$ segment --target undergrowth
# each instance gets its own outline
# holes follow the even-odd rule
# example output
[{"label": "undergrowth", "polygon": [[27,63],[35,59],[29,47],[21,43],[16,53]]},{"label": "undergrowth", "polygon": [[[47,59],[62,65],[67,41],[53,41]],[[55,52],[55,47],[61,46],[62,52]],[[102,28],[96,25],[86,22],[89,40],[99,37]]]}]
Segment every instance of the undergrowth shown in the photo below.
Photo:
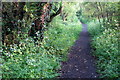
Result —
[{"label": "undergrowth", "polygon": [[[60,15],[59,17],[58,15],[56,19],[54,19],[53,23],[50,24],[51,27],[48,29],[49,30],[45,32],[45,38],[46,36],[45,42],[50,45],[48,46],[50,47],[49,50],[50,51],[54,49],[58,51],[53,54],[57,54],[59,57],[60,55],[64,57],[64,58],[61,59],[66,60],[66,55],[68,51],[75,41],[79,35],[79,34],[81,30],[81,25],[79,21],[72,21],[74,22],[67,21],[63,21],[60,19]],[[75,20],[78,18],[76,17],[74,20]]]},{"label": "undergrowth", "polygon": [[60,16],[58,16],[54,18],[54,20],[49,25],[47,29],[44,34],[44,39],[42,43],[41,42],[37,42],[41,44],[39,45],[35,45],[34,40],[26,35],[21,35],[22,37],[21,41],[20,39],[20,44],[18,44],[10,45],[9,47],[3,46],[2,53],[2,60],[1,58],[2,63],[0,67],[1,67],[2,71],[2,77],[5,78],[53,78],[59,75],[58,71],[61,67],[59,62],[64,61],[68,58],[66,56],[69,50],[69,49],[73,44],[79,35],[79,34],[81,30],[81,26],[78,20],[77,21],[77,17],[73,18],[74,21],[62,21]]},{"label": "undergrowth", "polygon": [[92,40],[92,46],[94,50],[93,53],[94,57],[95,55],[97,59],[97,65],[98,71],[101,76],[99,77],[106,78],[115,78],[120,77],[120,62],[119,47],[118,48],[119,44],[118,41],[119,43],[120,28],[111,28],[113,29],[109,28],[104,28],[104,26],[99,26],[101,25],[97,22],[92,22],[88,24],[89,28],[89,31],[92,37],[91,36]]}]

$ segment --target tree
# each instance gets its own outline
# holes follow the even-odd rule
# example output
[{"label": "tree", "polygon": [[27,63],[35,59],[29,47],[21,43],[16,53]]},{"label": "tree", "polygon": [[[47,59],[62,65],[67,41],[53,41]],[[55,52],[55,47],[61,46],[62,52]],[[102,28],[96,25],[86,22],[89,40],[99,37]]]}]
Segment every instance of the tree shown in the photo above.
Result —
[{"label": "tree", "polygon": [[[37,37],[35,39],[35,41],[40,37],[41,42],[43,38],[43,34],[46,26],[51,22],[54,17],[61,13],[62,6],[61,3],[56,3],[40,2],[39,3],[35,2],[31,3],[32,2],[12,2],[10,3],[3,3],[3,4],[2,8],[3,6],[2,14],[3,22],[2,27],[3,25],[2,31],[3,43],[9,44],[9,45],[17,42],[17,43],[20,41],[16,41],[18,36],[18,35],[23,34],[29,34],[29,36],[33,37]],[[39,36],[37,36],[37,33],[41,35]],[[33,25],[31,26],[32,22],[34,25],[33,27]],[[57,6],[58,5],[60,6]]]}]

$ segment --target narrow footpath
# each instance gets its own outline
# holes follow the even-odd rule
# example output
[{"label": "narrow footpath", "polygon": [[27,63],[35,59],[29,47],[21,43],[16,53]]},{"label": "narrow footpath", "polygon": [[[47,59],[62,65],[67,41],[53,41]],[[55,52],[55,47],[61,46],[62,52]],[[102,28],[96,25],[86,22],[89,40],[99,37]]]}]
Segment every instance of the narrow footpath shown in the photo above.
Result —
[{"label": "narrow footpath", "polygon": [[74,45],[73,45],[69,53],[68,57],[68,61],[64,62],[62,62],[62,67],[61,74],[60,78],[97,78],[98,76],[97,72],[96,74],[95,60],[91,53],[89,52],[91,52],[90,43],[90,38],[87,28],[87,24],[82,24],[82,33],[81,31],[80,36],[78,40],[77,39]]}]

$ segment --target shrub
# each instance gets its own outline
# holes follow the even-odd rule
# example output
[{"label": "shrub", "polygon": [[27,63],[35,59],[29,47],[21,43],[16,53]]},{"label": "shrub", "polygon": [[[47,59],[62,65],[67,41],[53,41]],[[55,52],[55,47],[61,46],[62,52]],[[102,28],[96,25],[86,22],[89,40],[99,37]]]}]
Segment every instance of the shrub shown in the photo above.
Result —
[{"label": "shrub", "polygon": [[[102,29],[104,30],[102,31],[103,30],[97,27],[99,26],[93,23],[91,23],[95,25],[88,25],[91,26],[91,28],[89,27],[91,35],[93,35],[92,39],[92,41],[93,39],[92,46],[94,49],[95,47],[94,54],[97,58],[97,65],[98,71],[101,75],[101,77],[105,77],[109,78],[120,77],[120,72],[119,74],[120,68],[119,69],[120,63],[120,59],[118,46],[120,45],[118,44],[119,38],[119,34],[120,30],[119,28],[109,29],[111,28],[106,29]],[[93,26],[95,27],[92,28],[92,26]]]},{"label": "shrub", "polygon": [[50,78],[54,77],[58,75],[56,72],[56,70],[60,68],[60,67],[59,63],[60,64],[58,60],[58,57],[55,57],[55,56],[51,54],[47,54],[45,49],[44,48],[39,46],[35,46],[33,40],[31,38],[27,38],[29,39],[22,40],[20,44],[18,45],[14,45],[9,48],[5,47],[5,48],[2,53],[4,55],[3,60],[2,68],[3,72],[3,76],[1,77],[6,78]]},{"label": "shrub", "polygon": [[94,36],[94,37],[100,34],[100,36],[103,30],[104,32],[105,27],[101,26],[99,22],[96,20],[97,21],[92,21],[88,23],[88,30],[92,37]]},{"label": "shrub", "polygon": [[[65,59],[68,52],[68,51],[78,37],[81,30],[81,25],[76,16],[73,20],[74,22],[67,21],[63,22],[65,21],[61,21],[60,16],[57,16],[49,26],[52,26],[48,29],[49,30],[45,32],[45,37],[47,37],[45,40],[45,41],[47,44],[47,46],[50,46],[49,51],[51,51],[51,49],[54,49],[54,51],[57,51],[53,53],[56,54],[59,56],[59,55],[63,57],[62,58],[63,60],[67,60]],[[76,20],[77,18],[77,22]]]},{"label": "shrub", "polygon": [[18,37],[18,39],[20,42],[20,44],[15,44],[8,47],[4,46],[3,45],[2,56],[2,66],[1,64],[2,72],[2,77],[5,78],[53,78],[59,75],[59,73],[57,73],[60,68],[60,61],[66,60],[67,57],[66,56],[70,47],[72,46],[74,42],[77,38],[81,29],[81,27],[80,23],[75,21],[75,23],[69,22],[70,21],[65,22],[61,20],[60,16],[57,16],[49,26],[48,30],[45,31],[44,36],[45,37],[42,43],[38,41],[38,45],[35,45],[34,40],[26,35],[22,35],[23,39],[22,39]]}]

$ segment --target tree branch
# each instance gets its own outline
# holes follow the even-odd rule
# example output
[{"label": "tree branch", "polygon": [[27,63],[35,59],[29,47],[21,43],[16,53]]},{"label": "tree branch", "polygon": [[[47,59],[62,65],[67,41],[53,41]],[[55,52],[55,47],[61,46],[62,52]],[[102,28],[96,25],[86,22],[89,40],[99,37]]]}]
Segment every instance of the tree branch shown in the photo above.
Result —
[{"label": "tree branch", "polygon": [[59,10],[55,13],[51,15],[50,14],[50,19],[47,21],[48,23],[52,21],[54,17],[60,14],[62,9],[62,6],[60,6]]}]

